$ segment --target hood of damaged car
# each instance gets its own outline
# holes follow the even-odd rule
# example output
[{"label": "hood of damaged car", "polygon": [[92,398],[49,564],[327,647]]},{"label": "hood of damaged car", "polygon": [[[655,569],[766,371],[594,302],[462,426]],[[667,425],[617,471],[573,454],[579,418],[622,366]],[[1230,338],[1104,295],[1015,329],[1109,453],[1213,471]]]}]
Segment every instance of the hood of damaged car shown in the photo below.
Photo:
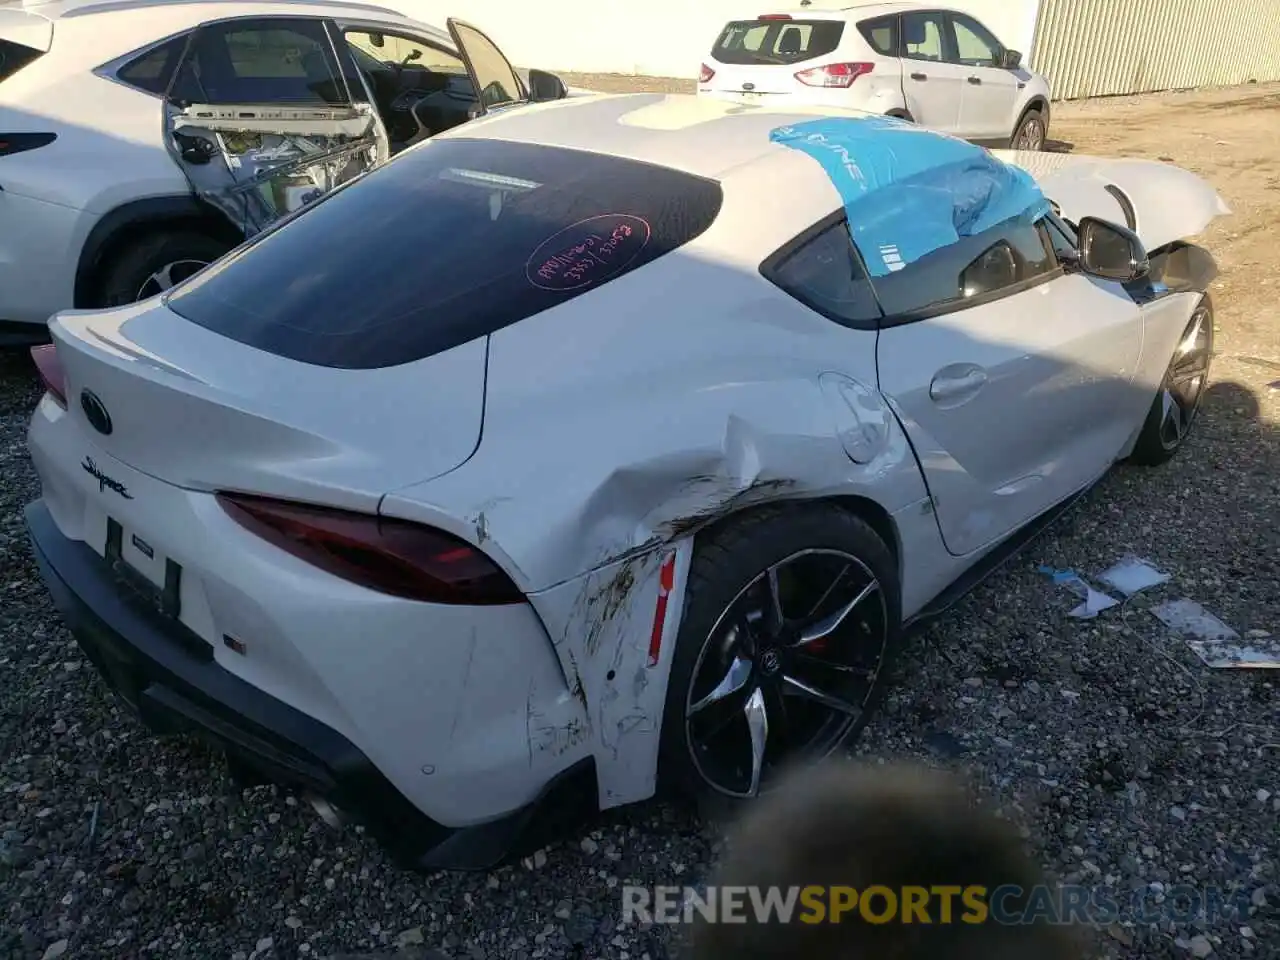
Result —
[{"label": "hood of damaged car", "polygon": [[1127,158],[1102,158],[1049,152],[993,151],[995,156],[1032,174],[1048,198],[1058,205],[1064,218],[1077,223],[1083,216],[1094,216],[1130,226],[1150,251],[1200,234],[1214,219],[1232,212],[1213,186],[1197,174],[1165,162]]}]

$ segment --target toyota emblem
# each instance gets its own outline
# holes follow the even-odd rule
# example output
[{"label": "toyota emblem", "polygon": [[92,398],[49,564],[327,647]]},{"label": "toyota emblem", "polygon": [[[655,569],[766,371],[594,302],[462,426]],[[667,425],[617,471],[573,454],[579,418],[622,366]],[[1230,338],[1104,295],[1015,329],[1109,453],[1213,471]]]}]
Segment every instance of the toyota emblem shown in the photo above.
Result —
[{"label": "toyota emblem", "polygon": [[81,408],[89,424],[99,433],[105,435],[111,434],[113,429],[112,420],[105,406],[97,395],[90,390],[86,389],[81,392],[80,401]]},{"label": "toyota emblem", "polygon": [[753,91],[755,88],[755,84],[751,82],[744,82],[742,85],[742,89],[745,91]]}]

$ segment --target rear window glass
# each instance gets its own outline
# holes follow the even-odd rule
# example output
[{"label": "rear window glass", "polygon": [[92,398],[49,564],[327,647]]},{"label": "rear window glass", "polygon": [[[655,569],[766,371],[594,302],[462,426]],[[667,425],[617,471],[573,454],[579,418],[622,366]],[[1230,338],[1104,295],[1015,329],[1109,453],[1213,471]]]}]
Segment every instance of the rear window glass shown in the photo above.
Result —
[{"label": "rear window glass", "polygon": [[830,20],[757,20],[732,21],[726,25],[711,52],[711,57],[724,64],[749,65],[777,64],[788,65],[831,54],[840,46],[845,22]]},{"label": "rear window glass", "polygon": [[42,55],[41,51],[10,41],[0,39],[0,81],[3,81]]},{"label": "rear window glass", "polygon": [[898,48],[898,33],[896,16],[865,21],[858,24],[858,28],[867,43],[879,54],[885,56],[897,56]]},{"label": "rear window glass", "polygon": [[337,190],[177,288],[167,302],[172,310],[201,327],[261,350],[311,364],[357,370],[409,363],[454,347],[589,292],[687,243],[713,224],[723,197],[718,183],[663,167],[581,151],[493,140],[447,139],[427,142]]}]

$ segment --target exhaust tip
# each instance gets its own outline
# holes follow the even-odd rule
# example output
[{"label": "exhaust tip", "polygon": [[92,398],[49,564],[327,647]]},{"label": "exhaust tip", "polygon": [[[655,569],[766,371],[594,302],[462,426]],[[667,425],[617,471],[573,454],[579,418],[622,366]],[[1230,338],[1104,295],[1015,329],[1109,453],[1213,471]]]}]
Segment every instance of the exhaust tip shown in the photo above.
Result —
[{"label": "exhaust tip", "polygon": [[344,823],[344,818],[340,810],[324,798],[314,795],[308,795],[306,798],[320,819],[329,827],[336,830],[341,828]]}]

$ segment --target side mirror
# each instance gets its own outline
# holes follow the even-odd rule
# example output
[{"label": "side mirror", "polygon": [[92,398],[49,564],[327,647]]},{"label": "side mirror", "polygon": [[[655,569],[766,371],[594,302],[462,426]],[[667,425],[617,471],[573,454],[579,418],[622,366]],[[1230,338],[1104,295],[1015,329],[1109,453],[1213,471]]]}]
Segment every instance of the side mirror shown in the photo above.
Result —
[{"label": "side mirror", "polygon": [[1022,65],[1023,55],[1021,52],[1014,50],[1004,50],[1000,58],[1000,65],[1003,69],[1012,70],[1018,69]]},{"label": "side mirror", "polygon": [[1142,242],[1134,232],[1124,227],[1093,217],[1081,218],[1077,230],[1080,268],[1086,273],[1103,278],[1127,283],[1147,275],[1150,269],[1148,254]]},{"label": "side mirror", "polygon": [[385,45],[385,37],[380,33],[369,33],[368,35],[370,44],[376,48],[383,48]]},{"label": "side mirror", "polygon": [[529,91],[530,99],[535,102],[551,101],[565,98],[568,94],[567,87],[561,78],[554,74],[536,69],[530,69],[529,74]]}]

